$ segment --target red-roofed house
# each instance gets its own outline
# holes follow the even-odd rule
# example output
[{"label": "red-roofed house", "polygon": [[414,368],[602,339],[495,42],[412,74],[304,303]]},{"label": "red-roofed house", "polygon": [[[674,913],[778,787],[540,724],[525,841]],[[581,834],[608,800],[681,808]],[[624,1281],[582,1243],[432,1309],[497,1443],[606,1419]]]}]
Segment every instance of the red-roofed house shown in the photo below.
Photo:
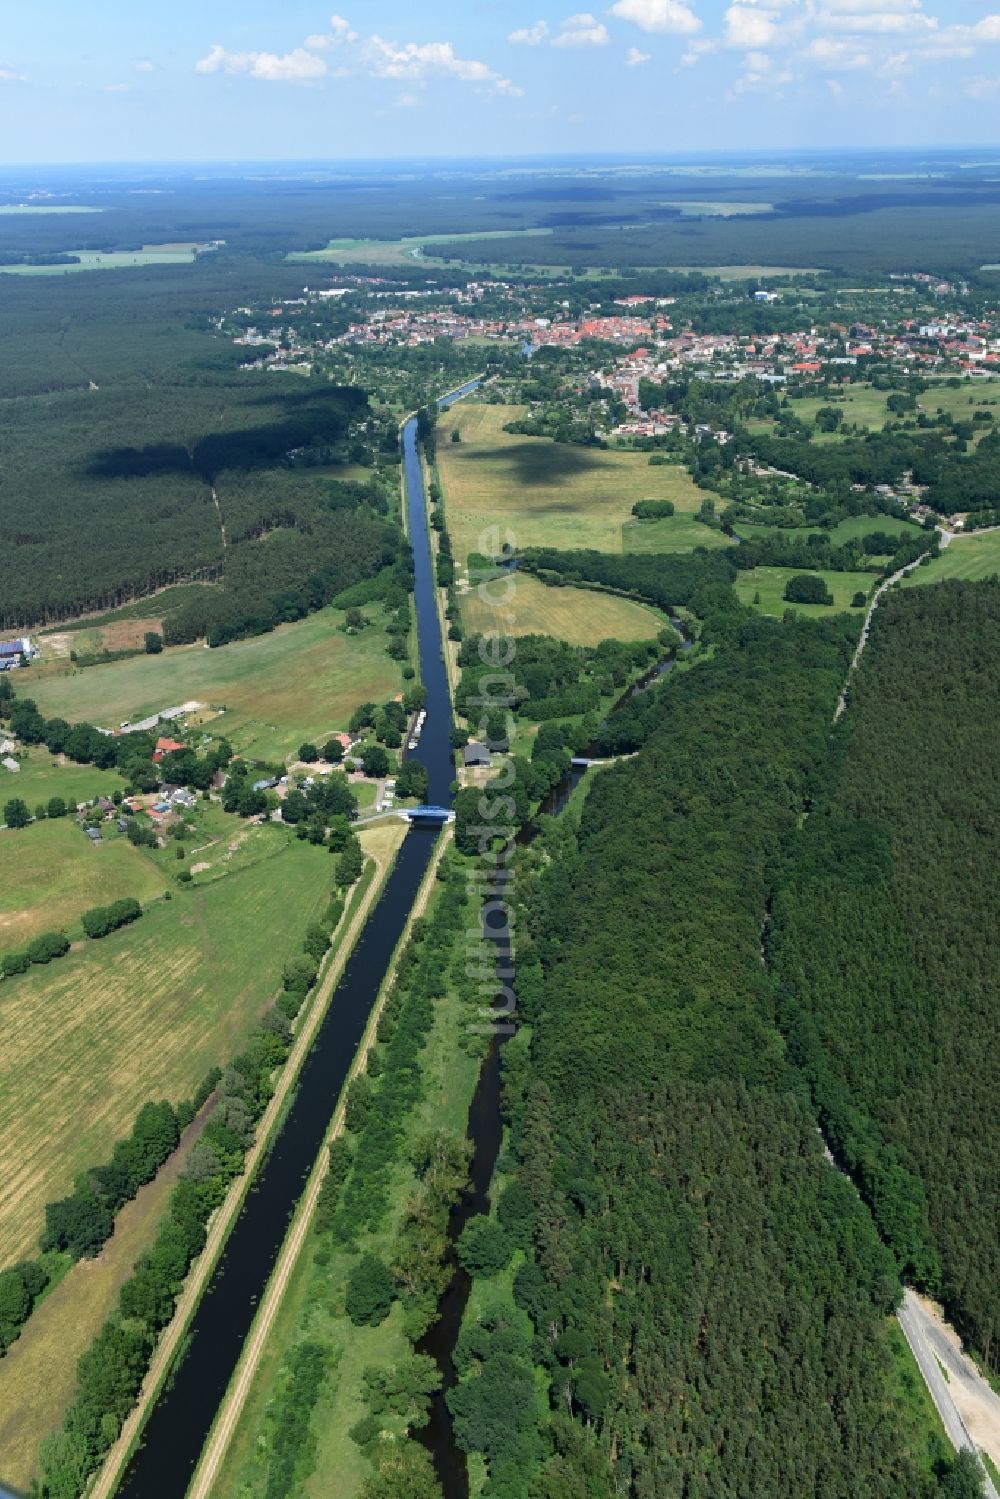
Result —
[{"label": "red-roofed house", "polygon": [[152,758],[154,763],[159,763],[165,754],[182,750],[186,747],[179,742],[161,737],[158,738]]}]

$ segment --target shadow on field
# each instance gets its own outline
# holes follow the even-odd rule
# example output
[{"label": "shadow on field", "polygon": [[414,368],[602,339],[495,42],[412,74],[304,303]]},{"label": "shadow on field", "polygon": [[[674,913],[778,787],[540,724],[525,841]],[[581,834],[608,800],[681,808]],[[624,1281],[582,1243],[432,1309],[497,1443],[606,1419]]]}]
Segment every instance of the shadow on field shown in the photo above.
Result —
[{"label": "shadow on field", "polygon": [[470,447],[456,455],[460,461],[472,464],[479,462],[497,463],[498,459],[511,466],[513,480],[524,486],[537,485],[553,486],[566,484],[583,475],[604,467],[601,450],[592,450],[564,443],[557,444],[545,438],[530,439],[501,448],[492,448],[476,451]]}]

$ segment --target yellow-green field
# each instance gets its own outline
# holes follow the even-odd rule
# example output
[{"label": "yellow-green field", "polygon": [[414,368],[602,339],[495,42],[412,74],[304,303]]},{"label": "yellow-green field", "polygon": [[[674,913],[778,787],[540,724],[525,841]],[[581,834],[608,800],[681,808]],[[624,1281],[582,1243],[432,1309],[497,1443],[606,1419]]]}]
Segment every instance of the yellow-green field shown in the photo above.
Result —
[{"label": "yellow-green field", "polygon": [[908,587],[933,583],[952,578],[973,581],[1000,574],[1000,531],[958,537],[929,564],[918,567],[901,582],[901,586]]},{"label": "yellow-green field", "polygon": [[478,586],[462,597],[463,620],[468,631],[478,633],[500,633],[508,635],[547,634],[577,645],[596,645],[607,638],[634,641],[652,639],[663,625],[662,619],[652,610],[631,601],[598,591],[571,587],[548,587],[527,574],[511,574],[485,585]]},{"label": "yellow-green field", "polygon": [[[166,880],[151,860],[123,837],[94,846],[72,819],[63,818],[0,834],[0,953],[17,948],[42,931],[63,930],[72,938],[79,934],[79,920],[85,909],[131,895],[144,903],[164,890]],[[13,981],[4,994],[12,993],[17,981]]]},{"label": "yellow-green field", "polygon": [[[733,586],[741,602],[754,607],[764,614],[780,617],[789,607],[805,617],[820,618],[829,617],[841,610],[849,610],[854,594],[858,591],[868,594],[877,581],[873,573],[851,572],[823,572],[816,575],[823,578],[834,598],[834,605],[789,604],[784,598],[784,589],[789,579],[802,573],[804,569],[770,567],[761,566],[750,571],[740,571]],[[861,618],[862,612],[859,608],[856,612]],[[759,602],[754,601],[759,593]]]},{"label": "yellow-green field", "polygon": [[141,251],[111,251],[73,250],[66,252],[78,257],[77,262],[54,265],[1,265],[0,272],[33,276],[53,276],[85,271],[119,269],[155,265],[181,265],[193,263],[199,253],[209,251],[212,246],[186,242],[182,243],[144,246]]},{"label": "yellow-green field", "polygon": [[211,650],[200,644],[172,648],[156,656],[142,656],[84,669],[63,665],[33,667],[19,675],[19,689],[36,699],[42,713],[109,727],[191,701],[203,702],[226,711],[211,720],[211,731],[227,735],[235,749],[263,758],[286,758],[306,739],[320,739],[336,729],[345,729],[353,708],[365,700],[386,701],[401,689],[400,666],[386,655],[387,638],[374,605],[364,611],[375,622],[355,637],[339,631],[343,612],[327,608],[300,622],[280,627],[272,633]]},{"label": "yellow-green field", "polygon": [[[676,465],[650,466],[645,453],[585,448],[503,432],[504,424],[524,413],[522,407],[462,403],[446,415],[441,422],[438,458],[449,532],[460,569],[471,552],[493,553],[507,539],[516,547],[590,548],[619,554],[624,548],[623,528],[629,526],[630,548],[634,540],[632,506],[640,499],[671,499],[679,513],[670,520],[686,524],[705,498],[684,469]],[[460,443],[448,440],[453,428],[462,433]]]},{"label": "yellow-green field", "polygon": [[0,1267],[33,1250],[43,1224],[44,1204],[67,1193],[79,1169],[107,1158],[115,1141],[128,1132],[138,1108],[147,1100],[166,1097],[176,1102],[189,1095],[211,1066],[230,1057],[278,986],[283,960],[297,950],[306,927],[327,901],[331,879],[330,856],[273,828],[283,852],[199,889],[175,891],[171,900],[156,901],[137,924],[99,941],[85,941],[67,957],[1,984],[5,1039],[0,1066]]}]

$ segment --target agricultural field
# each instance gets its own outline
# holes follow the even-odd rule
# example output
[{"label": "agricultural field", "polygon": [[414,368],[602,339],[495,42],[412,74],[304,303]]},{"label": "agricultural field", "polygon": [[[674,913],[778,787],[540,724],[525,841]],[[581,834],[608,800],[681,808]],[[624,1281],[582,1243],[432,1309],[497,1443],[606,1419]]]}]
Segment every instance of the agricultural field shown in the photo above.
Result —
[{"label": "agricultural field", "polygon": [[[587,547],[619,554],[625,547],[623,529],[633,523],[632,505],[640,499],[671,499],[680,514],[671,519],[684,523],[684,515],[694,515],[705,497],[680,465],[649,466],[648,454],[621,450],[590,449],[504,432],[503,425],[524,412],[522,407],[466,403],[454,408],[441,423],[438,456],[448,527],[460,569],[471,552],[488,550],[482,543],[483,534],[499,527],[500,542],[510,538],[515,546]],[[453,428],[461,433],[460,443],[447,440]]]},{"label": "agricultural field", "polygon": [[[854,572],[821,572],[815,575],[823,578],[834,598],[833,606],[798,604],[792,605],[784,600],[784,589],[789,579],[802,573],[803,569],[761,566],[749,571],[740,571],[733,586],[741,602],[757,608],[763,614],[781,617],[789,607],[805,617],[818,618],[829,617],[838,611],[850,609],[853,596],[858,591],[868,594],[875,584],[875,577],[872,573]],[[862,610],[855,611],[860,619]],[[759,602],[754,601],[759,593]]]},{"label": "agricultural field", "polygon": [[464,594],[461,599],[463,619],[467,631],[481,633],[501,633],[509,635],[547,634],[577,645],[593,646],[606,639],[637,641],[653,638],[664,623],[660,616],[646,606],[599,591],[572,587],[548,587],[526,573],[510,575]]},{"label": "agricultural field", "polygon": [[503,230],[401,237],[397,240],[347,238],[333,239],[321,250],[291,253],[286,258],[289,262],[300,263],[366,264],[384,266],[412,266],[414,259],[437,260],[432,249],[428,256],[423,247],[443,244],[458,248],[464,240],[478,241],[552,235],[549,228],[527,228],[518,230]]},{"label": "agricultural field", "polygon": [[272,828],[280,853],[198,889],[172,891],[172,899],[155,901],[136,925],[98,941],[85,942],[63,959],[0,984],[6,1039],[0,1072],[0,1266],[32,1251],[42,1226],[44,1204],[70,1191],[75,1172],[108,1156],[115,1141],[128,1132],[139,1106],[162,1096],[176,1102],[189,1095],[211,1066],[232,1055],[278,986],[283,957],[297,951],[305,928],[328,900],[332,872],[329,854]]},{"label": "agricultural field", "polygon": [[977,581],[992,575],[1000,575],[1000,531],[990,531],[978,535],[958,536],[932,561],[917,568],[900,582],[903,587],[924,585],[955,578],[967,581]]},{"label": "agricultural field", "polygon": [[[0,1445],[2,1477],[27,1491],[35,1474],[37,1452],[42,1436],[57,1427],[75,1388],[75,1365],[116,1303],[119,1289],[142,1254],[148,1251],[185,1155],[202,1125],[196,1120],[183,1135],[180,1150],[118,1215],[114,1233],[96,1261],[82,1261],[73,1266],[33,1314],[22,1335],[0,1363]],[[406,833],[401,823],[391,823],[359,831],[364,852],[376,859],[383,870],[387,869]],[[345,930],[355,906],[350,902],[341,930]]]},{"label": "agricultural field", "polygon": [[70,818],[41,821],[21,830],[0,833],[0,953],[22,946],[41,931],[62,930],[72,939],[83,936],[79,922],[84,910],[131,895],[144,903],[161,894],[167,881],[146,854],[121,837],[95,846]]},{"label": "agricultural field", "polygon": [[0,808],[10,797],[21,797],[31,809],[55,796],[62,797],[67,804],[73,806],[100,796],[111,796],[114,791],[123,789],[125,783],[117,772],[66,761],[62,756],[52,756],[44,746],[32,746],[22,754],[20,772],[9,772],[0,765]]},{"label": "agricultural field", "polygon": [[147,246],[138,251],[100,251],[76,249],[65,252],[78,257],[77,262],[52,265],[32,265],[28,264],[0,265],[0,272],[33,276],[55,276],[82,271],[109,270],[149,266],[184,265],[193,263],[199,254],[212,249],[210,245],[191,242]]},{"label": "agricultural field", "polygon": [[343,612],[330,608],[266,634],[211,650],[201,644],[171,648],[155,656],[142,656],[82,669],[64,666],[34,667],[23,673],[24,693],[35,698],[42,713],[109,727],[194,700],[219,711],[208,720],[212,732],[227,736],[235,750],[264,759],[289,757],[304,739],[321,739],[333,730],[346,728],[352,709],[365,700],[386,701],[401,689],[400,666],[386,655],[387,638],[375,605],[366,608],[373,625],[353,637],[342,633]]}]

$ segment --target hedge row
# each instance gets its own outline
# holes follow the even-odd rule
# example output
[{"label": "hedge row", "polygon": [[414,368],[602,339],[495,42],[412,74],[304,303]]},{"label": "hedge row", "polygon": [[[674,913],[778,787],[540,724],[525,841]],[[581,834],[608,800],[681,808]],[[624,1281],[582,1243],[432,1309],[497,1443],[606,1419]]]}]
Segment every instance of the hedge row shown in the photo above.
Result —
[{"label": "hedge row", "polygon": [[5,977],[11,977],[26,972],[32,964],[45,964],[66,954],[70,947],[69,941],[62,932],[47,932],[39,935],[22,951],[6,953],[0,960],[0,972]]},{"label": "hedge row", "polygon": [[100,939],[113,931],[140,918],[142,914],[142,906],[136,898],[126,897],[118,900],[107,906],[91,908],[83,914],[82,923],[86,935],[93,939]]}]

